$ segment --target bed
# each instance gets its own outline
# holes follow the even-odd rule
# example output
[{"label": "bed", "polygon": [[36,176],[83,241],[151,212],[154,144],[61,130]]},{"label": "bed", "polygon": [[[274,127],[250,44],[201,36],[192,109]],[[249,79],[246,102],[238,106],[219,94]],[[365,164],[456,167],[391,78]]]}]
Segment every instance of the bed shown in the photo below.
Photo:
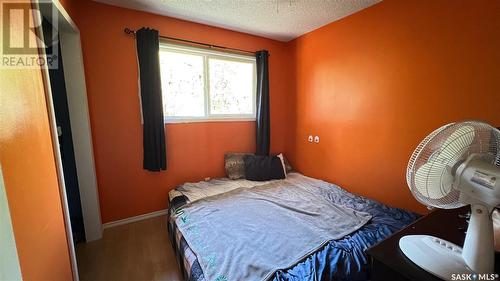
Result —
[{"label": "bed", "polygon": [[264,190],[270,186],[279,186],[292,180],[297,185],[307,185],[310,190],[321,189],[328,191],[319,193],[325,200],[337,206],[365,214],[369,214],[370,218],[355,230],[337,239],[333,239],[321,244],[318,248],[304,256],[291,266],[274,270],[264,279],[271,280],[369,280],[370,270],[365,250],[385,238],[414,221],[419,215],[401,209],[389,207],[373,200],[360,196],[355,195],[333,184],[304,176],[298,173],[289,173],[286,180],[277,180],[265,182],[257,182],[245,180],[214,179],[197,183],[187,183],[177,187],[169,193],[169,205],[168,228],[169,236],[180,266],[184,279],[189,281],[220,280],[231,280],[224,276],[217,278],[206,278],[202,268],[206,268],[205,264],[199,260],[198,254],[191,248],[179,226],[179,214],[183,212],[185,206],[196,205],[195,202],[202,202],[208,198],[214,198],[218,196],[228,196],[237,191],[259,189]]}]

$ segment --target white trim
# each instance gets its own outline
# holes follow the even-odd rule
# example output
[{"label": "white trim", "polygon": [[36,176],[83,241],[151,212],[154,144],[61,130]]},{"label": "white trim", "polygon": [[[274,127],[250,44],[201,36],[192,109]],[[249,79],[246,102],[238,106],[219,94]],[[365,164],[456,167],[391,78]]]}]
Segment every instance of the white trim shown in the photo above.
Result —
[{"label": "white trim", "polygon": [[[82,51],[80,37],[80,33],[78,28],[58,0],[51,0],[58,12],[57,23],[50,23],[58,28],[61,48],[61,54],[59,54],[63,59],[63,67],[64,71],[71,127],[75,158],[85,231],[86,241],[88,242],[102,238],[102,232],[96,174],[95,169],[93,148],[88,107]],[[43,14],[50,11],[42,11]]]},{"label": "white trim", "polygon": [[164,123],[167,124],[189,123],[196,123],[217,122],[256,122],[256,117],[242,118],[233,117],[229,118],[216,118],[218,117],[210,118],[205,118],[207,117],[199,118],[185,118],[173,119],[170,117],[165,117],[164,119]]},{"label": "white trim", "polygon": [[[66,31],[78,32],[79,34],[79,30],[77,26],[73,20],[71,18],[63,6],[59,1],[60,0],[52,0],[52,4],[55,6],[59,13],[59,17],[65,20],[67,24],[70,28],[71,29]],[[63,28],[65,27],[64,25]]]},{"label": "white trim", "polygon": [[105,229],[113,227],[131,223],[139,221],[156,217],[165,215],[169,212],[168,211],[167,209],[162,209],[164,210],[161,210],[136,216],[131,217],[119,220],[106,223],[103,224],[103,229]]},{"label": "white trim", "polygon": [[[204,88],[204,109],[205,115],[202,119],[210,119],[210,110],[211,106],[210,91],[210,75],[209,62],[209,58],[206,54],[203,57],[203,66]],[[189,121],[192,117],[176,117],[167,116],[163,115],[168,119],[184,119],[185,121]]]},{"label": "white trim", "polygon": [[87,242],[100,239],[102,235],[99,200],[92,139],[84,70],[80,38],[80,34],[76,33],[60,32],[61,53],[66,84],[68,106],[71,126],[75,160],[84,224],[86,238]]},{"label": "white trim", "polygon": [[[65,79],[68,95],[68,107],[69,107],[78,177],[84,222],[87,241],[95,240],[102,238],[102,227],[101,223],[96,179],[89,119],[85,80],[79,30],[58,0],[51,0],[59,14],[51,24],[57,26],[61,42],[61,55],[63,57]],[[73,280],[78,281],[79,275],[73,239],[62,166],[53,105],[48,69],[45,66],[42,70],[46,89],[46,100],[55,161],[59,183],[62,210],[64,219],[68,244]],[[33,9],[35,16],[41,19],[41,14],[35,11],[39,11],[43,14],[53,11]]]},{"label": "white trim", "polygon": [[[78,267],[77,264],[75,246],[74,248],[69,209],[67,199],[65,183],[62,162],[59,148],[59,144],[56,121],[51,88],[49,72],[46,64],[45,66],[41,67],[42,78],[44,83],[47,112],[51,135],[54,158],[56,171],[59,184],[59,194],[61,202],[62,211],[65,228],[71,267],[72,271],[72,276],[74,281],[79,281]],[[46,12],[48,11],[42,11],[39,7],[39,2],[38,1],[34,2],[37,8],[32,10],[33,16],[33,21],[41,23],[42,21],[42,12]],[[42,38],[44,37],[41,25],[36,28],[37,37]],[[39,54],[45,58],[47,57],[44,49],[39,47]]]}]

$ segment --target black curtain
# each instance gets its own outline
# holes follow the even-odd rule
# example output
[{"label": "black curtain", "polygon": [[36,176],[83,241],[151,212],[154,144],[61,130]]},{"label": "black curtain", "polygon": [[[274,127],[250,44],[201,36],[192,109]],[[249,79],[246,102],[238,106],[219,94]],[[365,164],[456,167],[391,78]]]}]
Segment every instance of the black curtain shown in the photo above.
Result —
[{"label": "black curtain", "polygon": [[160,70],[159,59],[159,35],[157,30],[146,28],[142,28],[136,32],[137,55],[139,67],[140,89],[141,102],[142,106],[143,126],[143,168],[150,171],[157,171],[166,170],[166,151],[164,125],[163,106],[162,100]]},{"label": "black curtain", "polygon": [[256,116],[256,155],[269,155],[270,145],[270,116],[269,93],[269,82],[268,59],[269,54],[267,50],[264,50],[256,52],[257,80],[257,86],[256,103],[257,107]]}]

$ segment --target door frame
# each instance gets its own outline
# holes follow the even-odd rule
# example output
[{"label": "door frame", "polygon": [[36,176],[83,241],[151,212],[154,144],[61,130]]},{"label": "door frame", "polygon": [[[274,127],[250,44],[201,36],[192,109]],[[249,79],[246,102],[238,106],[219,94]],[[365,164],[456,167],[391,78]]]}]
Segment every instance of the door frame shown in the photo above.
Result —
[{"label": "door frame", "polygon": [[[53,11],[57,12],[57,22],[49,22],[58,29],[61,50],[60,56],[64,57],[63,63],[72,135],[79,188],[86,238],[87,242],[102,239],[102,228],[96,175],[87,95],[82,52],[79,29],[58,0],[51,0],[53,8],[45,11],[42,5],[34,14],[35,20],[41,23],[42,15],[50,15]],[[44,66],[42,73],[46,90],[47,107],[58,176],[61,199],[73,275],[75,281],[79,281],[75,249],[73,244],[73,240],[63,172],[53,102],[48,69]],[[53,17],[47,16],[51,21],[55,21]],[[38,5],[38,0],[34,2]]]}]

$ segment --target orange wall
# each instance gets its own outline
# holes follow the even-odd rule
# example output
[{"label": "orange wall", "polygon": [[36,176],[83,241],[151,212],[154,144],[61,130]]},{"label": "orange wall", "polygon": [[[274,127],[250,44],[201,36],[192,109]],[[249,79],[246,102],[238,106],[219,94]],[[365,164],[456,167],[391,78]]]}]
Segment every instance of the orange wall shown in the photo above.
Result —
[{"label": "orange wall", "polygon": [[[388,204],[420,211],[425,210],[411,195],[406,185],[405,176],[407,162],[416,145],[431,131],[448,122],[466,119],[481,119],[500,127],[500,1],[424,1],[418,0],[406,1],[386,0],[376,5],[307,34],[291,42],[290,47],[295,65],[293,98],[288,112],[291,121],[286,151],[293,165],[304,174],[333,181],[353,192],[374,198]],[[321,136],[320,144],[309,144],[306,139],[309,134]]]},{"label": "orange wall", "polygon": [[[9,205],[15,239],[23,280],[28,281],[63,281],[72,280],[72,275],[64,223],[48,118],[45,100],[45,93],[40,69],[0,69],[0,158]],[[22,32],[21,27],[14,24],[21,22],[12,20],[12,27],[18,35]]]},{"label": "orange wall", "polygon": [[250,50],[266,49],[270,51],[270,80],[272,127],[271,151],[277,152],[284,150],[285,122],[285,108],[282,103],[286,100],[289,91],[286,72],[288,61],[284,43],[236,32],[142,12],[105,5],[91,1],[72,2],[73,16],[81,32],[82,44],[89,104],[102,219],[103,223],[125,218],[166,208],[168,191],[177,185],[187,181],[199,181],[206,177],[223,176],[223,154],[229,151],[254,151],[255,122],[229,122],[178,124],[166,125],[168,170],[157,174],[142,169],[142,127],[140,121],[140,108],[138,96],[136,52],[134,39],[123,32],[124,27],[135,29],[145,26],[158,29],[162,35],[176,37],[224,46]]}]

